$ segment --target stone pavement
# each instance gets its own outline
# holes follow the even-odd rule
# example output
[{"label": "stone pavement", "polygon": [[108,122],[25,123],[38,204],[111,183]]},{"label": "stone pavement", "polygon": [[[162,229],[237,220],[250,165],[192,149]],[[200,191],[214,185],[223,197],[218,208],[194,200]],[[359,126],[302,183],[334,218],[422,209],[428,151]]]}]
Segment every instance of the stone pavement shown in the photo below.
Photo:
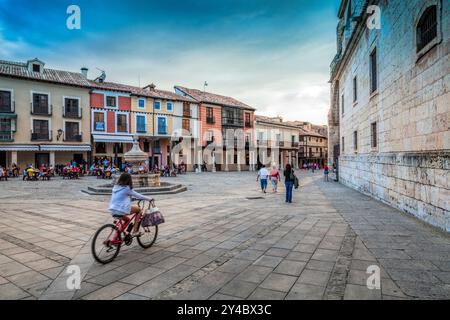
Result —
[{"label": "stone pavement", "polygon": [[[158,240],[152,248],[145,250],[136,245],[123,248],[115,261],[107,265],[95,263],[89,253],[90,238],[98,227],[111,220],[107,214],[108,197],[93,197],[80,193],[81,189],[99,182],[88,177],[77,181],[24,182],[16,180],[0,183],[0,299],[277,299],[450,299],[450,236],[423,224],[416,219],[334,182],[323,182],[321,174],[302,173],[300,190],[294,192],[294,203],[290,205],[284,203],[282,186],[278,194],[263,194],[259,192],[254,173],[244,172],[190,174],[170,179],[188,186],[188,191],[177,195],[157,196],[157,205],[163,210],[167,223],[161,226]],[[70,292],[65,288],[66,266],[79,263],[83,278],[80,290]],[[381,270],[381,290],[367,288],[367,267],[377,265]]]}]

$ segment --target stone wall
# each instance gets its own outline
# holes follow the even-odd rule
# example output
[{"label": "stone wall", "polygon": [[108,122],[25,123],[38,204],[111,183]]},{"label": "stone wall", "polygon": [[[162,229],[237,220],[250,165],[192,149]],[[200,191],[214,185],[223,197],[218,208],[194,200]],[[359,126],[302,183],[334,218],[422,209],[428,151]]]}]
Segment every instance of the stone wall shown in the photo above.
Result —
[{"label": "stone wall", "polygon": [[[339,141],[341,145],[340,168],[339,173],[341,182],[414,215],[427,222],[450,232],[450,174],[450,0],[392,0],[379,2],[382,16],[381,30],[370,30],[366,28],[360,35],[353,51],[345,53],[345,65],[340,66],[333,79],[332,83],[339,83],[339,102],[344,94],[344,113],[341,105],[332,105],[332,112],[339,110]],[[423,55],[416,51],[416,25],[423,11],[431,4],[439,7],[438,42]],[[378,90],[374,93],[370,93],[370,53],[376,48],[378,60]],[[377,147],[371,146],[371,125],[375,121],[377,125]],[[358,86],[358,100],[353,102],[353,80],[356,75]],[[357,148],[354,148],[353,135],[354,130],[358,135]],[[345,148],[342,150],[342,136],[345,140]],[[338,132],[330,126],[330,134]]]}]

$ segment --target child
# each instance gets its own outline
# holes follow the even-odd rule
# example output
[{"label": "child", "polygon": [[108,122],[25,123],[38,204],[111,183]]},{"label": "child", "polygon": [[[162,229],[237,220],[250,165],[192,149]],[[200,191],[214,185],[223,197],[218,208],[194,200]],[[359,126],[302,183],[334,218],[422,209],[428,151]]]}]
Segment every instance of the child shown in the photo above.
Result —
[{"label": "child", "polygon": [[328,177],[329,173],[329,168],[326,164],[324,167],[324,180],[328,182],[329,181]]},{"label": "child", "polygon": [[280,174],[276,166],[277,165],[273,165],[272,169],[270,173],[270,178],[272,185],[272,190],[275,194],[277,192],[277,188],[278,182],[280,178]]},{"label": "child", "polygon": [[112,196],[110,204],[109,209],[114,216],[123,216],[131,214],[137,214],[135,222],[132,233],[132,236],[139,236],[138,229],[139,223],[142,213],[141,208],[137,205],[131,205],[131,198],[133,197],[140,200],[144,200],[151,201],[152,199],[138,193],[132,190],[133,188],[131,175],[128,173],[122,173],[112,191]]}]

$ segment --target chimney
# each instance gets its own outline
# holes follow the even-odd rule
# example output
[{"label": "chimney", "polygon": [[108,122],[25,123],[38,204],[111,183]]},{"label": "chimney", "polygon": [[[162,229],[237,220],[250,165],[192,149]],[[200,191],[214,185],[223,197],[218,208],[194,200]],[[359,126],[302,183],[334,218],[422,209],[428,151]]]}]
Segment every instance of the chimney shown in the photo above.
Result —
[{"label": "chimney", "polygon": [[145,90],[154,91],[156,87],[156,85],[152,83],[151,84],[146,86],[147,87],[142,88]]},{"label": "chimney", "polygon": [[84,67],[82,67],[81,70],[81,72],[86,79],[87,79],[88,73],[88,68]]}]

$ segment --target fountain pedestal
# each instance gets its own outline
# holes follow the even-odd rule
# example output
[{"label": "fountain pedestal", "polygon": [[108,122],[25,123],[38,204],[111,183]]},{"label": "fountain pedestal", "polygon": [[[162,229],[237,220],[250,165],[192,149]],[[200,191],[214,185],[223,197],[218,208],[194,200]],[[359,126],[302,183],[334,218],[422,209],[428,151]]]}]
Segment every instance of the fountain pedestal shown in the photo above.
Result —
[{"label": "fountain pedestal", "polygon": [[144,163],[148,160],[148,155],[140,149],[139,143],[136,137],[133,142],[133,146],[131,150],[124,154],[124,161],[132,165],[133,174],[132,175],[133,186],[142,188],[143,187],[158,187],[161,185],[160,180],[160,174],[143,174],[139,173],[139,166]]}]

